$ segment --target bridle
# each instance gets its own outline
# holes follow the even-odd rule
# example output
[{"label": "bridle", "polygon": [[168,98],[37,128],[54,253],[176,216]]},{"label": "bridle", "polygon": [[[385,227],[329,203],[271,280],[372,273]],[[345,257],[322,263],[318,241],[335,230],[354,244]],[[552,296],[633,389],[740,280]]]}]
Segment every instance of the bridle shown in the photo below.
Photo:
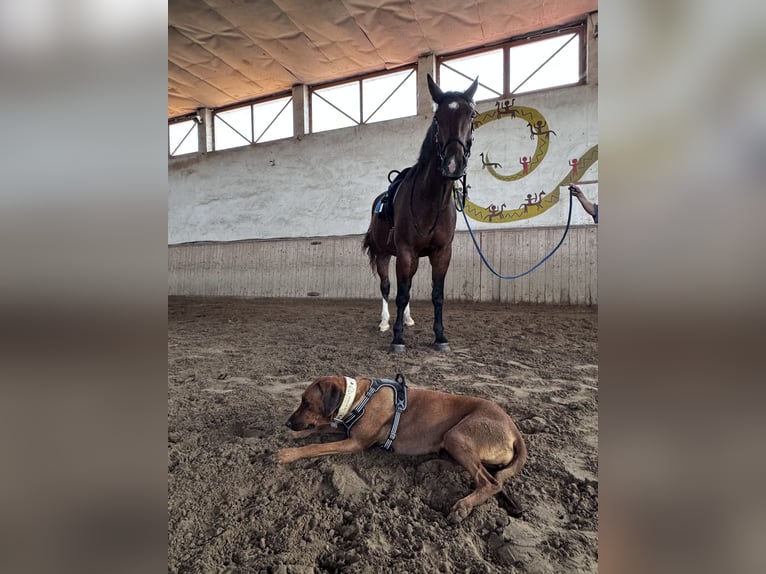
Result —
[{"label": "bridle", "polygon": [[[451,136],[442,146],[439,140],[439,124],[436,114],[433,118],[433,140],[439,160],[439,164],[438,169],[441,170],[445,157],[445,150],[450,143],[456,142],[462,147],[465,159],[469,159],[473,140],[473,120],[477,114],[476,109],[472,109],[470,128],[468,142],[465,142],[457,136]],[[423,234],[415,217],[414,222],[414,226],[418,234],[422,237],[427,237],[432,233],[439,221],[442,209],[437,209],[436,217],[433,223],[425,234]],[[435,202],[436,206],[443,201],[446,192],[448,188],[448,184],[444,182],[440,193]],[[448,179],[455,180],[463,179],[463,188],[466,189],[465,178],[465,169],[463,173],[455,177],[443,176]],[[414,215],[413,202],[413,196],[415,196],[410,189],[409,198],[410,210]]]},{"label": "bridle", "polygon": [[[442,145],[439,139],[439,124],[436,115],[434,115],[433,121],[434,127],[433,134],[433,139],[441,167],[445,159],[445,150],[451,143],[456,142],[461,146],[466,160],[470,157],[473,140],[473,118],[477,115],[474,109],[471,118],[471,124],[468,141],[467,143],[457,136],[452,136]],[[462,175],[454,178],[450,177],[449,179],[460,179]]]}]

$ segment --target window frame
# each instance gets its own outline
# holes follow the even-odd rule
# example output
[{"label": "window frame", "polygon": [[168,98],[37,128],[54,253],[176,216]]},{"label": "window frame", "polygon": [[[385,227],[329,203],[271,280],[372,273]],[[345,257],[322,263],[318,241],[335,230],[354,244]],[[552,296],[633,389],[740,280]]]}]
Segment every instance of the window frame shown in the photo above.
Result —
[{"label": "window frame", "polygon": [[[180,116],[176,116],[168,119],[168,157],[171,158],[199,153],[199,141],[197,141],[197,148],[195,151],[182,153],[174,153],[183,143],[188,138],[192,131],[196,132],[194,137],[197,139],[200,122],[199,117],[197,112],[192,112]],[[182,123],[192,121],[194,124],[187,134],[177,145],[175,150],[170,150],[170,126],[173,125]]]},{"label": "window frame", "polygon": [[[585,19],[563,26],[559,26],[512,38],[494,44],[468,50],[449,53],[437,56],[436,65],[437,83],[440,83],[441,71],[441,66],[449,61],[494,51],[501,47],[503,53],[503,94],[479,101],[485,102],[505,99],[552,90],[583,85],[587,83],[586,73],[587,69],[587,48],[586,35],[587,23]],[[521,92],[511,92],[510,79],[510,51],[512,47],[516,47],[552,38],[574,32],[578,37],[572,41],[578,42],[578,82],[563,84]],[[467,81],[473,81],[472,77]]]},{"label": "window frame", "polygon": [[[294,125],[290,136],[262,142],[259,139],[266,133],[273,123],[286,108],[291,106],[293,99],[293,95],[292,91],[285,91],[278,93],[263,97],[242,101],[212,109],[212,120],[211,124],[208,128],[212,134],[213,152],[234,149],[291,138],[295,136],[295,129]],[[250,107],[250,137],[245,139],[249,142],[239,146],[229,147],[220,150],[216,148],[215,118],[221,113],[230,111]],[[283,99],[284,97],[288,100],[280,114],[274,117],[272,121],[262,133],[258,135],[258,141],[256,141],[255,126],[255,106],[272,101]],[[229,127],[243,137],[246,137],[230,125]],[[221,121],[226,122],[222,117]],[[292,116],[292,109],[290,113]]]},{"label": "window frame", "polygon": [[[392,120],[381,120],[369,122],[365,120],[363,81],[407,71],[414,75],[417,83],[417,61],[409,64],[392,69],[382,70],[362,75],[354,76],[319,84],[309,86],[308,93],[309,122],[308,133],[323,133],[345,128],[336,128],[314,132],[314,92],[328,88],[356,83],[358,90],[360,121],[351,126],[344,127],[353,127]],[[410,76],[408,75],[404,81],[392,92],[388,95],[373,113],[377,112]],[[391,119],[399,119],[417,116],[417,89],[416,87],[415,102],[415,114],[400,117]],[[355,121],[338,108],[336,109],[351,119]]]}]

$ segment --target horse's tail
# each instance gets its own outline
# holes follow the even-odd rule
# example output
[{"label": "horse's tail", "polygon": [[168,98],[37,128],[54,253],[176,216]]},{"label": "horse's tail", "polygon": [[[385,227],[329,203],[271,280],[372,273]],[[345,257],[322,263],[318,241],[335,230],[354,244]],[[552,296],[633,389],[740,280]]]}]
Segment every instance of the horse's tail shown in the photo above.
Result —
[{"label": "horse's tail", "polygon": [[377,257],[372,240],[372,221],[363,239],[362,246],[362,251],[368,255],[369,259],[370,266],[375,274],[377,270]]}]

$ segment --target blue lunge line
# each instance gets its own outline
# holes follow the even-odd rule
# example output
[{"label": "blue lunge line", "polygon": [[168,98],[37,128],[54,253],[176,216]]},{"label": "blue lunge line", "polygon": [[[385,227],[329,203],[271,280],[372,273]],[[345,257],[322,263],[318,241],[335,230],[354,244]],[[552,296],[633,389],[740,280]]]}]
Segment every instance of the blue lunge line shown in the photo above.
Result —
[{"label": "blue lunge line", "polygon": [[530,273],[540,266],[556,252],[562,244],[570,228],[572,209],[572,200],[571,193],[569,193],[570,200],[568,217],[566,227],[562,237],[558,243],[552,251],[530,269],[517,275],[503,275],[496,272],[487,260],[478,243],[469,223],[464,209],[460,210],[463,214],[464,219],[475,247],[481,259],[486,266],[493,274],[501,279],[508,280],[518,279]]}]

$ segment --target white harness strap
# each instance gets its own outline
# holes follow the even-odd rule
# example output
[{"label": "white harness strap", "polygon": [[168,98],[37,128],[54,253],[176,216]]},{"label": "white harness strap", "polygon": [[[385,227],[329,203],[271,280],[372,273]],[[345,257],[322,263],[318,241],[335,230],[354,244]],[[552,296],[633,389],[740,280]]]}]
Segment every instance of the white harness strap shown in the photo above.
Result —
[{"label": "white harness strap", "polygon": [[340,407],[336,416],[339,419],[343,419],[349,412],[353,404],[356,393],[357,383],[355,379],[348,377],[344,377],[346,381],[346,388],[344,397]]}]

